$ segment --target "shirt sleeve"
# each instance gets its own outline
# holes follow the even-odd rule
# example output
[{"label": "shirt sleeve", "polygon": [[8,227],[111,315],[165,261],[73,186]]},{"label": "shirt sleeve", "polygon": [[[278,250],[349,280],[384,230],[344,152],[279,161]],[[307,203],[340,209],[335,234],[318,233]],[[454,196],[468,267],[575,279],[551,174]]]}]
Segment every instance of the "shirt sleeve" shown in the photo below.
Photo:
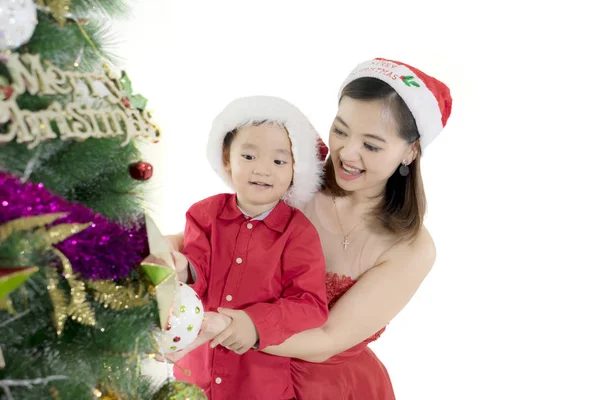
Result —
[{"label": "shirt sleeve", "polygon": [[208,237],[208,224],[203,220],[201,211],[193,207],[186,213],[186,223],[184,233],[184,244],[182,253],[188,259],[191,275],[188,283],[201,297],[207,289],[207,285],[211,252],[210,243]]},{"label": "shirt sleeve", "polygon": [[258,332],[259,342],[254,349],[261,350],[268,346],[281,344],[292,335],[305,330],[319,327],[326,322],[328,315],[328,309],[325,285],[325,261],[318,234],[314,226],[310,225],[291,236],[282,256],[283,284],[283,289],[281,297],[272,303],[255,303],[244,310],[252,320]]}]

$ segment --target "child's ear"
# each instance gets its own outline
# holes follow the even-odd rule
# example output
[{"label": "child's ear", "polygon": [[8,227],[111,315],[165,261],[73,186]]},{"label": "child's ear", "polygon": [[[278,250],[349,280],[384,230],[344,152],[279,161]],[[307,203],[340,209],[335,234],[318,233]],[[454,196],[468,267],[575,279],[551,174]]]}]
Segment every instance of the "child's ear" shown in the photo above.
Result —
[{"label": "child's ear", "polygon": [[231,172],[230,153],[229,149],[224,147],[223,150],[222,158],[223,162],[223,165],[226,171]]}]

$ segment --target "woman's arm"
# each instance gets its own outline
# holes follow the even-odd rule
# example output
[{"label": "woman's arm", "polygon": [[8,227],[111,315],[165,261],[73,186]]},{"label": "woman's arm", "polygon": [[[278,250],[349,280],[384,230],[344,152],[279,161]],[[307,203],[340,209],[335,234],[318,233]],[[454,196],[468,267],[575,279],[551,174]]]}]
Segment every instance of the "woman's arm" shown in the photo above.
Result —
[{"label": "woman's arm", "polygon": [[353,287],[344,294],[332,309],[328,319],[323,327],[302,332],[291,337],[282,344],[265,348],[264,352],[275,355],[302,359],[313,362],[322,362],[333,356],[354,346],[374,334],[389,323],[404,307],[412,297],[430,270],[435,260],[435,249],[432,239],[424,228],[417,240],[410,245],[402,244],[395,246],[382,255],[377,265],[364,274]]}]

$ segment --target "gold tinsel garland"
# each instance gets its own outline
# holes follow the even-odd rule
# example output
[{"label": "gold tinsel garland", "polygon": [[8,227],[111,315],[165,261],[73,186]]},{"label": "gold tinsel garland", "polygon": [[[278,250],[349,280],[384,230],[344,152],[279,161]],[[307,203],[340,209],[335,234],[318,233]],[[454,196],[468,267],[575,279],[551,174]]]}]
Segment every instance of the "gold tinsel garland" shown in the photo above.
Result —
[{"label": "gold tinsel garland", "polygon": [[44,10],[48,10],[54,19],[58,22],[59,26],[63,27],[66,21],[68,13],[70,12],[71,0],[37,0],[36,3]]},{"label": "gold tinsel garland", "polygon": [[[85,325],[92,326],[96,325],[95,315],[90,305],[86,300],[85,284],[79,280],[77,275],[73,273],[72,266],[67,257],[57,249],[53,249],[54,253],[60,258],[63,266],[63,275],[70,287],[71,301],[66,310],[66,317],[71,317],[71,319]],[[60,320],[64,319],[64,315],[60,315]],[[60,311],[64,313],[64,309]],[[55,307],[55,313],[57,312]],[[62,332],[62,326],[60,330]],[[61,334],[57,331],[59,335]]]},{"label": "gold tinsel garland", "polygon": [[52,214],[47,214],[29,217],[24,217],[12,220],[0,225],[0,242],[5,240],[16,230],[25,231],[34,228],[50,224],[58,219],[67,215],[67,213],[54,213]]},{"label": "gold tinsel garland", "polygon": [[[87,286],[94,291],[94,300],[104,305],[105,308],[110,308],[114,310],[128,309],[130,307],[136,307],[148,304],[148,299],[135,290],[133,286],[127,286],[119,285],[112,281],[108,281],[87,281]],[[141,290],[141,285],[139,287]]]},{"label": "gold tinsel garland", "polygon": [[63,330],[65,322],[68,316],[68,309],[66,296],[63,291],[58,288],[59,276],[58,272],[51,268],[46,268],[46,275],[48,283],[47,289],[54,309],[53,320],[56,332],[60,336]]},{"label": "gold tinsel garland", "polygon": [[[47,280],[47,288],[53,307],[53,321],[57,334],[61,337],[67,319],[69,318],[81,324],[91,326],[96,326],[96,319],[94,311],[91,305],[87,300],[87,289],[93,290],[94,300],[113,310],[121,310],[148,304],[148,298],[143,296],[143,283],[138,284],[137,289],[132,284],[120,285],[112,281],[83,281],[74,272],[70,261],[55,245],[88,228],[92,223],[78,224],[61,224],[50,227],[45,227],[68,214],[66,213],[55,213],[43,215],[19,218],[0,225],[0,241],[7,239],[15,230],[23,231],[35,229],[34,234],[42,240],[40,250],[53,252],[58,258],[62,267],[62,274],[69,287],[69,292],[65,293],[59,286],[61,275],[55,268],[45,268],[45,273]],[[15,313],[8,297],[0,301],[0,309]],[[151,291],[155,288],[147,287]]]}]

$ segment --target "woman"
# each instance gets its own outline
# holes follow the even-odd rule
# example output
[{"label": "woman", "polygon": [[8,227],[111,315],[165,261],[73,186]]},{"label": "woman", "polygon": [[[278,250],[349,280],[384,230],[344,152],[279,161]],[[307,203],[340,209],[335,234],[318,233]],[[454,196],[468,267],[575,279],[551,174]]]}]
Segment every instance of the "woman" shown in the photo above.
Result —
[{"label": "woman", "polygon": [[[279,346],[267,347],[263,351],[275,355],[294,358],[292,365],[292,376],[298,400],[378,399],[385,400],[395,398],[387,371],[367,345],[379,337],[391,319],[401,311],[414,294],[430,270],[435,260],[435,247],[431,237],[423,225],[426,202],[419,165],[422,152],[442,130],[450,114],[452,102],[449,90],[445,85],[411,66],[391,60],[375,59],[358,65],[343,83],[339,95],[339,106],[329,134],[330,155],[326,163],[326,177],[324,187],[303,210],[319,232],[327,264],[327,287],[330,315],[324,326],[296,334]],[[223,309],[221,313],[234,319],[242,317],[243,311]],[[211,345],[230,345],[221,335],[217,335]]]}]

